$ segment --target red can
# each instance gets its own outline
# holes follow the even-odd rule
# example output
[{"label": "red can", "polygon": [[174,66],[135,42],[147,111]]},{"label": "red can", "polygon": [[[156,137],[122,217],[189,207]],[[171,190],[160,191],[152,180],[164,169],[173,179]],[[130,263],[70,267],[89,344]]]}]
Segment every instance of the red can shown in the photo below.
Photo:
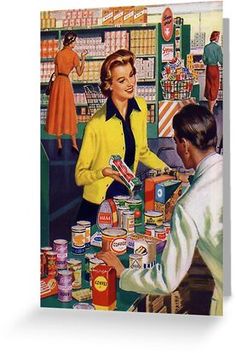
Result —
[{"label": "red can", "polygon": [[168,237],[171,231],[171,229],[170,222],[163,222],[163,226],[165,230],[166,234],[167,238]]},{"label": "red can", "polygon": [[40,276],[43,277],[46,275],[46,258],[43,252],[41,252],[40,255]]},{"label": "red can", "polygon": [[52,251],[50,251],[46,253],[47,265],[47,274],[51,276],[56,276],[57,272],[57,253]]}]

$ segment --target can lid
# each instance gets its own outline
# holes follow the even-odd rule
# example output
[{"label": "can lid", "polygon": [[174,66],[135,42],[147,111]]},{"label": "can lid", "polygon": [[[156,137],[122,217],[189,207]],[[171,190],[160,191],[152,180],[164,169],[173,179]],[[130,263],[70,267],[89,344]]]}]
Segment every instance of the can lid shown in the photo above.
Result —
[{"label": "can lid", "polygon": [[72,271],[66,270],[61,270],[57,272],[59,273],[57,274],[59,274],[63,276],[71,276],[72,275]]},{"label": "can lid", "polygon": [[84,232],[85,230],[85,228],[84,227],[79,225],[74,225],[76,226],[72,226],[71,229],[73,232]]},{"label": "can lid", "polygon": [[86,303],[78,303],[73,305],[73,309],[88,310],[95,310],[95,308],[92,304]]},{"label": "can lid", "polygon": [[91,226],[91,222],[90,221],[82,220],[81,221],[77,221],[77,225],[85,227],[90,227]]},{"label": "can lid", "polygon": [[68,241],[64,239],[55,239],[54,242],[56,244],[63,245],[68,243]]},{"label": "can lid", "polygon": [[123,215],[134,215],[134,211],[125,211],[124,210]]},{"label": "can lid", "polygon": [[145,227],[145,229],[156,229],[156,225],[154,225],[146,224]]},{"label": "can lid", "polygon": [[103,235],[110,236],[115,236],[113,237],[119,236],[123,236],[127,234],[127,231],[125,229],[117,227],[113,227],[111,228],[106,228],[102,230]]},{"label": "can lid", "polygon": [[53,251],[48,251],[46,254],[46,255],[55,256],[57,255],[57,252]]},{"label": "can lid", "polygon": [[113,199],[114,200],[127,200],[131,197],[127,195],[116,195],[118,196],[114,196]]},{"label": "can lid", "polygon": [[163,222],[163,226],[166,227],[170,227],[170,222]]},{"label": "can lid", "polygon": [[141,204],[142,202],[142,200],[138,199],[131,199],[127,200],[127,203],[132,204]]},{"label": "can lid", "polygon": [[52,249],[52,247],[41,247],[41,251],[51,251]]},{"label": "can lid", "polygon": [[159,233],[160,231],[160,233],[165,232],[165,231],[164,227],[156,227],[155,232]]},{"label": "can lid", "polygon": [[146,216],[155,217],[161,216],[164,214],[162,212],[156,211],[147,211],[144,213]]},{"label": "can lid", "polygon": [[82,263],[82,261],[72,258],[71,259],[67,259],[66,263],[67,261],[67,264],[75,265],[78,265]]}]

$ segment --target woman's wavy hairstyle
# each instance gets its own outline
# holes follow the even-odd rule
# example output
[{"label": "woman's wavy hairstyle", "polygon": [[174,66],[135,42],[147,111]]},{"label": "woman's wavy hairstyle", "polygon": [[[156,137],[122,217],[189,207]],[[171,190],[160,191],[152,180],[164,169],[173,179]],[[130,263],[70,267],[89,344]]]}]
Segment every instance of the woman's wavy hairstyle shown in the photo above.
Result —
[{"label": "woman's wavy hairstyle", "polygon": [[112,69],[120,65],[126,65],[128,62],[131,65],[135,76],[136,70],[134,66],[135,58],[134,54],[128,50],[124,49],[121,49],[109,55],[105,60],[102,65],[100,74],[100,78],[101,82],[100,87],[102,92],[105,97],[109,97],[111,95],[110,86],[112,82],[112,72],[111,74]]}]

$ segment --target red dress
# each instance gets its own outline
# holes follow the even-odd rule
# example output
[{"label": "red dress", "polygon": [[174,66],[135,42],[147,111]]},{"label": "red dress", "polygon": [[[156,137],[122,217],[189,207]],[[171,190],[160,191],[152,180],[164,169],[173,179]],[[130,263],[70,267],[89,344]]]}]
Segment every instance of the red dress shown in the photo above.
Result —
[{"label": "red dress", "polygon": [[207,65],[206,72],[206,80],[204,96],[205,96],[207,100],[214,101],[217,99],[218,92],[219,90],[219,69],[218,65]]},{"label": "red dress", "polygon": [[[49,99],[48,109],[47,111],[46,130],[49,134],[60,135],[64,134],[75,135],[77,131],[76,121],[77,117],[72,85],[69,78],[65,76],[61,75],[57,75],[52,87],[52,90]],[[65,47],[56,54],[55,61],[55,65],[57,65],[58,74],[59,72],[68,76],[74,67],[78,66],[80,61],[78,55],[69,47]]]}]

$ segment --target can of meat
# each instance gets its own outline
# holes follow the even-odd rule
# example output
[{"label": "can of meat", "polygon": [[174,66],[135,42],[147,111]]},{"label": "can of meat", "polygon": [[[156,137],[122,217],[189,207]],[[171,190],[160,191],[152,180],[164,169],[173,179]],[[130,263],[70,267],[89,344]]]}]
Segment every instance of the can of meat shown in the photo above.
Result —
[{"label": "can of meat", "polygon": [[67,288],[72,286],[72,271],[66,270],[61,270],[63,271],[58,271],[57,282],[58,282],[58,286],[62,287]]},{"label": "can of meat", "polygon": [[117,208],[115,202],[112,200],[114,199],[108,199],[104,201],[100,205],[97,218],[97,224],[98,226],[101,230],[110,227],[116,227],[118,224]]},{"label": "can of meat", "polygon": [[158,240],[165,241],[166,239],[166,233],[164,227],[156,227],[155,232],[155,236]]},{"label": "can of meat", "polygon": [[146,211],[144,215],[145,215],[145,224],[153,224],[157,226],[161,226],[163,222],[163,214],[162,212],[154,211]]},{"label": "can of meat", "polygon": [[127,235],[127,231],[124,229],[116,227],[117,228],[108,228],[103,230],[102,233],[103,234],[102,239],[102,251],[111,251],[117,255],[121,255],[125,253],[126,253],[127,247],[126,241]]},{"label": "can of meat", "polygon": [[134,226],[134,212],[132,211],[124,211],[122,217],[122,226],[127,232],[127,234],[133,234],[135,229]]},{"label": "can of meat", "polygon": [[117,207],[121,207],[126,205],[126,201],[130,198],[128,195],[118,195],[114,197],[113,196],[113,201],[114,201]]},{"label": "can of meat", "polygon": [[138,199],[130,199],[126,201],[126,204],[129,209],[129,210],[134,212],[134,216],[135,226],[143,225],[142,224],[142,200]]},{"label": "can of meat", "polygon": [[171,231],[171,229],[170,222],[163,222],[163,226],[165,230],[166,234],[167,238],[168,237]]},{"label": "can of meat", "polygon": [[56,265],[57,259],[57,253],[52,251],[50,251],[46,253],[47,269],[47,274],[50,276],[56,276],[57,272],[57,263]]},{"label": "can of meat", "polygon": [[129,268],[134,269],[138,269],[142,268],[142,255],[136,254],[130,254],[129,257]]},{"label": "can of meat", "polygon": [[156,225],[154,225],[146,224],[145,227],[145,235],[153,237],[155,237],[155,233]]},{"label": "can of meat", "polygon": [[77,222],[77,225],[81,226],[85,228],[85,248],[89,248],[91,244],[90,245],[91,233],[91,222],[87,221],[82,221],[82,220]]},{"label": "can of meat", "polygon": [[72,272],[72,288],[75,289],[80,289],[82,285],[82,263],[80,260],[72,259],[68,259],[67,262],[67,270]]},{"label": "can of meat", "polygon": [[78,226],[75,226],[71,227],[72,235],[72,253],[77,254],[81,254],[85,253],[85,232],[86,232],[85,228],[77,225]]}]

